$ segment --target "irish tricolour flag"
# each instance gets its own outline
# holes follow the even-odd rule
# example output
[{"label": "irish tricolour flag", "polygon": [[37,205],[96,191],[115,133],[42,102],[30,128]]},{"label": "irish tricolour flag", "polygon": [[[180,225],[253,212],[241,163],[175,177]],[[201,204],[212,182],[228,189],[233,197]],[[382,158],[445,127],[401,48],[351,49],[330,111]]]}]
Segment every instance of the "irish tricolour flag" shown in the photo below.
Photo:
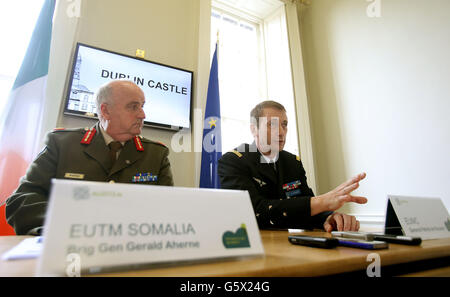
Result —
[{"label": "irish tricolour flag", "polygon": [[42,122],[45,99],[46,84],[48,72],[52,27],[52,22],[55,5],[55,0],[46,0],[40,14],[25,56],[8,99],[5,109],[0,119],[0,235],[14,234],[13,230],[5,221],[5,200],[17,187],[20,179],[25,173],[28,166],[39,150],[40,139],[38,139]]}]

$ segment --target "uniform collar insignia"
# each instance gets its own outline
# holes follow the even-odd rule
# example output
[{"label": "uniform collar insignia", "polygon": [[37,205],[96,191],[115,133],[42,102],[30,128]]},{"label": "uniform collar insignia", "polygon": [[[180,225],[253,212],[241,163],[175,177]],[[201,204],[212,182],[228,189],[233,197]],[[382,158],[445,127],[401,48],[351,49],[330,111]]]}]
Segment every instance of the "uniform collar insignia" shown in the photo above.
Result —
[{"label": "uniform collar insignia", "polygon": [[85,144],[90,144],[93,138],[96,133],[96,129],[93,127],[92,129],[88,130],[87,130],[82,139],[80,143]]},{"label": "uniform collar insignia", "polygon": [[140,151],[144,151],[144,148],[142,144],[141,139],[139,136],[135,136],[133,139],[137,150]]}]

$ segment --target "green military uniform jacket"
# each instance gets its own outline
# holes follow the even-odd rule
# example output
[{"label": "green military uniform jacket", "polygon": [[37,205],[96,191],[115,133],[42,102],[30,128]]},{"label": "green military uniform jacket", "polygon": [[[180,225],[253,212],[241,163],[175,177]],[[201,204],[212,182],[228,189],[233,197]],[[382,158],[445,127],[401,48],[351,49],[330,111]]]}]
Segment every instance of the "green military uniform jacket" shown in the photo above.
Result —
[{"label": "green military uniform jacket", "polygon": [[221,187],[225,189],[248,190],[255,213],[259,228],[264,229],[277,228],[299,228],[306,229],[323,228],[324,220],[333,212],[324,212],[311,217],[310,199],[315,195],[308,185],[306,175],[300,158],[286,151],[281,151],[275,163],[261,162],[261,154],[254,143],[252,144],[242,144],[234,150],[223,155],[218,164],[218,171]]},{"label": "green military uniform jacket", "polygon": [[[36,235],[41,233],[44,222],[48,201],[49,192],[52,178],[61,179],[71,179],[102,182],[134,183],[143,184],[173,186],[172,174],[168,158],[169,150],[162,144],[140,137],[141,152],[133,139],[126,142],[113,166],[109,156],[109,149],[105,142],[98,123],[95,126],[96,132],[88,143],[80,143],[87,135],[87,129],[74,129],[56,130],[47,134],[46,146],[29,167],[26,174],[21,180],[19,187],[7,200],[6,209],[6,217],[8,222],[15,230],[16,234],[32,234]],[[139,178],[140,174],[148,177],[151,173],[152,178]]]}]

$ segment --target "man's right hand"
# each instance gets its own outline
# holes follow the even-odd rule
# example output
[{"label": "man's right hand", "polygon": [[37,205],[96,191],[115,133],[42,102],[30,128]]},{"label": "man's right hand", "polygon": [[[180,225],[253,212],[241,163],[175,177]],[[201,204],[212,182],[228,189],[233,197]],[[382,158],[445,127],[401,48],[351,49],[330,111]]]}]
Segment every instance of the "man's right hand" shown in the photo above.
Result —
[{"label": "man's right hand", "polygon": [[350,194],[359,187],[359,182],[366,177],[366,173],[361,173],[347,181],[343,183],[333,190],[325,194],[314,197],[311,198],[311,216],[318,214],[325,211],[334,211],[338,209],[348,202],[354,202],[359,204],[363,204],[367,203],[367,198],[360,196],[354,196]]}]

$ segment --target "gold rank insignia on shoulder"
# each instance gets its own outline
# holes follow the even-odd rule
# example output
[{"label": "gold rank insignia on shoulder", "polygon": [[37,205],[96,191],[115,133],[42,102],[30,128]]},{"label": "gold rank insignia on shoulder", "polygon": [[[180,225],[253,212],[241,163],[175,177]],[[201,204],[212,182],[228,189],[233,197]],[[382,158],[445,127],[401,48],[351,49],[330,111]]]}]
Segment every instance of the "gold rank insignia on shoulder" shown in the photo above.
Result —
[{"label": "gold rank insignia on shoulder", "polygon": [[90,144],[93,138],[96,133],[96,129],[95,128],[91,128],[93,129],[87,130],[87,131],[84,135],[80,143],[83,144]]},{"label": "gold rank insignia on shoulder", "polygon": [[142,144],[141,139],[139,136],[136,136],[132,139],[134,139],[134,141],[137,151],[144,151],[144,148]]},{"label": "gold rank insignia on shoulder", "polygon": [[240,159],[242,156],[242,154],[236,150],[232,150],[231,152],[238,156]]},{"label": "gold rank insignia on shoulder", "polygon": [[300,161],[300,156],[296,156],[296,160],[299,161]]}]

